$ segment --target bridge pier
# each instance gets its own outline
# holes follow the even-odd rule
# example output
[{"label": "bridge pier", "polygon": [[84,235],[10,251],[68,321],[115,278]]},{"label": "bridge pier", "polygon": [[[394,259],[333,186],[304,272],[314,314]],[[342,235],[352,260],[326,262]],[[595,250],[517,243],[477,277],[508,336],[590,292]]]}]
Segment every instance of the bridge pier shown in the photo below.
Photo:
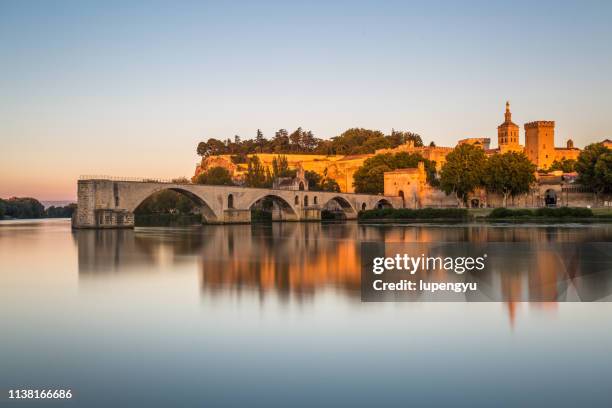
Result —
[{"label": "bridge pier", "polygon": [[251,210],[249,209],[244,210],[240,209],[225,209],[223,216],[223,223],[230,224],[236,224],[251,223]]},{"label": "bridge pier", "polygon": [[305,207],[300,210],[300,220],[305,221],[320,221],[321,219],[321,209],[317,206],[313,206],[311,207]]}]

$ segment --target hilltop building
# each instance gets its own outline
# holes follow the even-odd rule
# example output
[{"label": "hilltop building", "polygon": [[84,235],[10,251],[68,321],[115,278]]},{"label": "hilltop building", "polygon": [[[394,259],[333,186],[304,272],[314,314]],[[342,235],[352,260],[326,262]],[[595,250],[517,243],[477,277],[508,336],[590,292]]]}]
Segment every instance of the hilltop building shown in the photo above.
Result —
[{"label": "hilltop building", "polygon": [[[510,103],[506,102],[504,120],[497,128],[497,148],[491,148],[491,139],[486,137],[472,137],[459,140],[457,145],[470,144],[482,148],[487,155],[510,152],[523,152],[540,169],[548,169],[555,160],[577,159],[581,149],[575,148],[571,138],[566,143],[566,147],[555,147],[555,121],[535,121],[524,124],[525,134],[525,146],[520,144],[520,127],[512,121]],[[364,163],[367,159],[377,154],[406,152],[420,154],[423,158],[436,162],[436,170],[440,171],[446,161],[446,156],[456,147],[436,146],[416,146],[412,140],[394,148],[376,150],[374,154],[346,155],[331,155],[285,154],[290,167],[318,173],[336,181],[342,192],[354,192],[353,179],[354,174]],[[399,195],[404,197],[406,207],[433,206],[443,206],[456,204],[456,198],[446,196],[438,190],[429,186],[424,175],[424,169],[400,169],[385,173],[384,185],[386,194]],[[236,179],[240,180],[246,172],[247,164],[233,164],[230,154],[203,158],[196,168],[196,176],[210,167],[221,166],[227,168]],[[292,189],[300,189],[300,180],[296,179],[289,180],[277,180],[277,188]],[[522,204],[529,206],[544,200],[547,190],[550,197],[552,189],[548,187]],[[487,202],[484,192],[478,192],[471,203],[476,206],[489,205],[493,202],[491,196]],[[275,154],[263,153],[257,155],[264,166],[271,168]],[[612,140],[606,139],[602,143],[612,149]],[[552,181],[539,177],[539,184],[543,185]],[[556,188],[557,194],[562,192],[560,183]],[[566,180],[572,179],[571,175],[567,175],[562,178]]]}]

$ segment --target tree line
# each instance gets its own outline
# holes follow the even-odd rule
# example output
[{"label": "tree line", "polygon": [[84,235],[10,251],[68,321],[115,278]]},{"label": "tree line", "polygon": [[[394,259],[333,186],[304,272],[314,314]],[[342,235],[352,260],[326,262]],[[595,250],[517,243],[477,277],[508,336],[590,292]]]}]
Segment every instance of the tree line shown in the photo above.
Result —
[{"label": "tree line", "polygon": [[29,197],[14,197],[7,199],[0,199],[0,219],[7,217],[9,218],[22,219],[45,218],[70,218],[75,210],[76,208],[76,204],[69,204],[65,206],[52,206],[46,209],[44,207],[37,199]]},{"label": "tree line", "polygon": [[267,139],[259,128],[254,138],[244,140],[238,135],[234,136],[233,140],[229,138],[224,140],[211,138],[198,144],[196,153],[204,158],[213,155],[233,155],[232,160],[236,163],[247,163],[247,155],[257,153],[294,154],[350,155],[374,153],[378,149],[396,147],[412,140],[416,146],[422,146],[423,142],[421,136],[413,132],[392,130],[390,135],[385,135],[382,131],[359,128],[352,128],[329,140],[317,138],[311,130],[307,131],[299,127],[294,131],[290,133],[285,129],[279,129],[271,139]]},{"label": "tree line", "polygon": [[[379,194],[384,192],[384,172],[402,168],[416,167],[419,161],[424,161],[428,184],[438,187],[448,195],[454,194],[459,204],[466,205],[469,195],[479,188],[502,195],[504,208],[507,204],[508,198],[512,198],[529,192],[535,180],[536,167],[524,153],[509,152],[488,157],[482,149],[468,144],[461,144],[446,156],[446,162],[437,176],[435,169],[435,162],[424,159],[421,155],[404,153],[377,155],[366,160],[354,175],[354,184],[356,192],[361,193]],[[595,193],[597,199],[603,193],[612,193],[612,151],[599,142],[586,147],[575,161],[563,160],[554,162],[551,168],[565,171],[570,168],[578,172],[578,182]]]}]

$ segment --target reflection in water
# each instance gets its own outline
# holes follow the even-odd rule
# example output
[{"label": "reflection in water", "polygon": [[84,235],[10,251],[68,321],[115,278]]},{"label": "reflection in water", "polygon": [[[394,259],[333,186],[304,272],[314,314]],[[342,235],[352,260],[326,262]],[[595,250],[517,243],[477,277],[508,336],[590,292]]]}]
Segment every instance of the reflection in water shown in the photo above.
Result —
[{"label": "reflection in water", "polygon": [[[551,303],[554,315],[537,304],[520,304],[516,327],[508,325],[506,314],[513,316],[520,295],[554,297],[571,296],[559,282],[558,266],[573,277],[571,289],[581,296],[598,293],[582,272],[593,270],[608,271],[609,260],[600,265],[592,262],[609,250],[611,231],[608,225],[574,226],[382,226],[303,224],[277,224],[266,226],[214,226],[190,229],[138,228],[133,231],[71,231],[69,220],[45,220],[26,223],[0,222],[0,320],[3,324],[0,352],[0,388],[71,388],[77,396],[72,405],[92,407],[147,406],[279,406],[308,407],[321,405],[372,406],[611,406],[612,400],[608,385],[612,372],[610,355],[612,303]],[[384,243],[384,251],[395,246],[434,253],[459,253],[466,245],[494,251],[483,282],[490,282],[508,303],[360,303],[360,260],[362,243]],[[431,279],[443,280],[448,274],[431,273]]]},{"label": "reflection in water", "polygon": [[[323,289],[330,289],[354,299],[360,298],[360,250],[362,241],[385,242],[391,255],[399,252],[440,256],[465,256],[468,248],[480,248],[490,256],[485,272],[478,279],[490,299],[507,301],[511,321],[514,317],[515,302],[523,300],[552,302],[576,296],[587,301],[601,299],[610,293],[610,262],[600,262],[611,253],[612,229],[609,225],[571,226],[503,226],[477,225],[365,226],[354,223],[336,224],[302,223],[275,223],[271,225],[210,226],[184,229],[142,228],[134,230],[77,231],[74,236],[78,244],[80,276],[127,271],[133,267],[154,266],[163,263],[177,264],[198,260],[201,276],[201,289],[204,296],[257,291],[262,298],[271,292],[283,299],[308,297]],[[420,278],[441,282],[450,280],[447,271],[434,271]]]}]

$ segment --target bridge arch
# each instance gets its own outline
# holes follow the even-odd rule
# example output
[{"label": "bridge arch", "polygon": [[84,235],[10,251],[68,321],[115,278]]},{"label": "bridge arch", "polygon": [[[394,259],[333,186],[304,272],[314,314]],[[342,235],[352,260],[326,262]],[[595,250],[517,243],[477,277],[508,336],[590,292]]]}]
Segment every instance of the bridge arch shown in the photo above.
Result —
[{"label": "bridge arch", "polygon": [[376,202],[375,208],[379,209],[388,208],[393,208],[393,205],[386,199],[381,199]]},{"label": "bridge arch", "polygon": [[176,192],[185,196],[197,205],[204,220],[208,222],[214,222],[219,219],[212,208],[204,198],[187,189],[178,187],[164,187],[159,187],[147,192],[133,201],[132,205],[128,209],[131,213],[135,212],[142,203],[155,194],[167,190]]},{"label": "bridge arch", "polygon": [[332,210],[339,207],[347,216],[347,218],[354,218],[357,212],[348,200],[340,196],[334,196],[328,200],[323,204],[323,208],[327,210]]},{"label": "bridge arch", "polygon": [[279,220],[298,220],[299,218],[298,212],[294,206],[284,198],[275,194],[263,194],[251,202],[247,207],[249,209],[253,209],[257,204],[261,205],[263,210],[272,212],[272,219],[276,221]]}]

